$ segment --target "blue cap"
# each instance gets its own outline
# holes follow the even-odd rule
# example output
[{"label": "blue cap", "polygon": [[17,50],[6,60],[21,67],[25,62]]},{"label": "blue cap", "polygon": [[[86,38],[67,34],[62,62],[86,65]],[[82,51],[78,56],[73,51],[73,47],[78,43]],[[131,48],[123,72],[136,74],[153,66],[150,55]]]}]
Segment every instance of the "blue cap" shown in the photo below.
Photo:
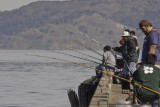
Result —
[{"label": "blue cap", "polygon": [[105,50],[110,51],[111,49],[112,48],[108,45],[107,44],[104,48]]}]

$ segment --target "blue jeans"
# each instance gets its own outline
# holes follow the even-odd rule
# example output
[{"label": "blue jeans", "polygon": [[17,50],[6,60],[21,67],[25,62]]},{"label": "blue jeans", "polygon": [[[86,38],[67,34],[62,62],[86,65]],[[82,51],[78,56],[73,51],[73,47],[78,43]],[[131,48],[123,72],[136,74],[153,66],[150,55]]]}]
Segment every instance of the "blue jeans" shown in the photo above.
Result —
[{"label": "blue jeans", "polygon": [[[103,72],[100,72],[104,69],[103,68],[107,69],[108,68],[113,69],[113,72],[115,72],[115,68],[113,66],[103,65],[101,65],[101,64],[97,66],[95,72],[96,72],[97,80],[98,82],[102,76]],[[99,70],[101,71],[98,71]]]},{"label": "blue jeans", "polygon": [[95,72],[96,72],[96,76],[99,77],[101,77],[103,73],[104,72],[97,71],[99,70],[103,70],[101,69],[105,66],[103,65],[99,65],[98,67],[97,65]]},{"label": "blue jeans", "polygon": [[125,62],[122,70],[122,74],[128,75],[132,75],[136,70],[136,63],[134,62],[126,62],[126,64]]}]

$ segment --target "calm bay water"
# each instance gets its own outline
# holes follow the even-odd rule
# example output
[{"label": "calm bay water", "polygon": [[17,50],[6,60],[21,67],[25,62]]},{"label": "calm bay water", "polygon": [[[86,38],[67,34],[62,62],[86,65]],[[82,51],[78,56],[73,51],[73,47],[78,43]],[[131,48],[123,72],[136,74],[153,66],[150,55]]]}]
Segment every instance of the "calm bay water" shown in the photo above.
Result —
[{"label": "calm bay water", "polygon": [[[95,74],[94,70],[82,67],[81,66],[69,63],[51,59],[52,58],[45,58],[33,56],[27,56],[26,54],[42,55],[45,56],[60,58],[69,60],[90,66],[94,67],[98,64],[94,64],[90,62],[75,58],[56,53],[54,51],[44,50],[0,50],[0,107],[70,107],[70,104],[67,93],[67,90],[71,88],[77,92],[78,88],[78,85],[86,79],[90,78],[95,75]],[[93,59],[78,53],[71,51],[62,50],[59,52],[63,52],[69,54],[70,54],[81,57],[90,59],[99,62],[99,61]],[[95,53],[88,51],[80,51],[82,52],[101,59],[101,56],[95,54]]]}]

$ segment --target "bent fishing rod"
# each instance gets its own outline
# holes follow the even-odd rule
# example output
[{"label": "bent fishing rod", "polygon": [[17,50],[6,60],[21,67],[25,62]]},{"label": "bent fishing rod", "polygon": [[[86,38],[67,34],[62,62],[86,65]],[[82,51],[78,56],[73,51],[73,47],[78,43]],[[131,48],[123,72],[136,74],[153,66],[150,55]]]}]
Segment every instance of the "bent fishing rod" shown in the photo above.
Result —
[{"label": "bent fishing rod", "polygon": [[59,53],[65,55],[73,57],[80,59],[81,59],[91,62],[98,64],[101,64],[97,62],[92,60],[80,57],[73,55],[69,55],[71,54],[64,53],[57,51],[54,50],[53,52]]},{"label": "bent fishing rod", "polygon": [[[102,72],[110,76],[112,76],[118,78],[127,82],[131,83],[131,81],[127,79],[114,75],[108,72],[103,71],[95,68],[93,68],[89,66],[88,66],[75,62],[64,59],[52,57],[46,56],[37,55],[31,54],[24,54],[28,56],[33,56],[45,58],[53,59],[61,61],[70,63],[74,64],[87,68],[99,71],[100,72]],[[137,83],[135,83],[133,84],[148,90],[154,93],[159,94],[160,94],[160,92],[158,92],[145,86],[141,85]]]}]

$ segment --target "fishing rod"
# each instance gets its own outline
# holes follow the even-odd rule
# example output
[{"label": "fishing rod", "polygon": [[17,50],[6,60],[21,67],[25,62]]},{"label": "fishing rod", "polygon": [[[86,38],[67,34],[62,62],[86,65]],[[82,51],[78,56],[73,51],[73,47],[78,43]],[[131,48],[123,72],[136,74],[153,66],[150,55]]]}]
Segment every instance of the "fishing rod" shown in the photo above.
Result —
[{"label": "fishing rod", "polygon": [[[100,44],[98,45],[103,47],[106,46],[102,44],[102,43],[91,37],[82,32],[79,33],[90,39],[98,44]],[[114,55],[117,54],[121,56],[123,56],[121,54],[115,51],[112,52]],[[117,45],[118,45],[116,42],[111,39],[107,37],[107,39],[111,40],[113,42]]]},{"label": "fishing rod", "polygon": [[79,33],[90,39],[98,44],[99,44],[99,48],[101,45],[102,47],[106,46],[102,44],[102,43],[91,37],[82,32]]},{"label": "fishing rod", "polygon": [[[80,32],[81,34],[95,42],[99,44],[99,46],[103,46],[103,47],[105,46],[98,41],[94,39],[82,32]],[[131,74],[132,76],[132,71],[126,61],[124,59],[124,63],[125,62],[127,67]],[[115,51],[113,51],[111,52],[115,55],[117,54],[121,56],[123,55]],[[117,45],[118,45],[117,42],[114,41],[110,38],[106,36],[105,37],[110,40]],[[124,25],[124,29],[127,29],[125,27]]]},{"label": "fishing rod", "polygon": [[[64,59],[52,57],[46,56],[36,55],[30,54],[26,54],[24,55],[31,56],[35,56],[44,58],[48,58],[57,60],[66,62],[74,64],[87,68],[99,71],[100,72],[102,72],[110,76],[112,76],[118,78],[127,82],[131,83],[131,81],[127,79],[117,76],[108,72],[103,71],[95,68],[93,68],[89,66],[88,66],[75,62]],[[158,92],[145,86],[138,84],[139,83],[134,83],[134,85],[136,85],[140,87],[148,90],[155,93],[160,95],[160,92]]]},{"label": "fishing rod", "polygon": [[[99,60],[99,61],[103,61],[102,60],[95,57],[89,55],[91,57],[92,57]],[[80,52],[72,50],[72,51],[80,53],[88,56],[88,55]],[[115,63],[114,62],[108,59],[111,63]],[[121,67],[119,66],[117,65],[117,67]],[[108,66],[110,65],[105,65]]]},{"label": "fishing rod", "polygon": [[96,51],[95,51],[92,49],[83,44],[78,41],[74,40],[76,41],[72,40],[73,42],[87,49],[88,49],[93,52],[101,56],[103,56],[101,54]]},{"label": "fishing rod", "polygon": [[[110,38],[106,36],[105,37],[110,40],[114,43],[116,44],[114,45],[118,45],[117,42],[114,41]],[[122,56],[121,53],[114,51],[113,50],[114,54],[118,54],[118,55]]]},{"label": "fishing rod", "polygon": [[[74,42],[82,46],[83,46],[88,49],[98,54],[100,54],[95,51],[85,46],[81,43],[77,41],[78,42],[71,40]],[[115,55],[119,54],[118,55],[122,56],[122,54],[118,52],[114,51],[111,52]],[[90,37],[89,36],[84,34],[85,33],[79,32],[89,38],[92,38]],[[94,39],[91,39],[94,41],[95,40],[96,44],[97,43],[101,43],[97,41]],[[127,66],[130,72],[131,72],[129,67],[127,63],[126,64]],[[102,46],[104,46],[103,43]],[[111,41],[113,41],[112,39]],[[117,43],[116,42],[116,44],[117,44]]]},{"label": "fishing rod", "polygon": [[77,51],[70,49],[73,51],[81,54],[95,59],[101,61],[103,60],[100,59],[87,54]]},{"label": "fishing rod", "polygon": [[74,55],[69,55],[71,54],[64,53],[57,51],[54,50],[53,52],[59,53],[65,55],[73,57],[80,59],[81,59],[91,62],[98,64],[101,64],[97,62],[89,59],[79,57]]},{"label": "fishing rod", "polygon": [[[87,47],[85,47],[91,51],[95,52],[96,54],[97,52]],[[85,46],[84,45],[80,43],[79,45]],[[74,42],[78,44],[78,40],[77,42],[73,41]],[[117,51],[112,51],[115,52]],[[101,56],[103,56],[102,54]],[[113,62],[112,61],[112,63],[113,63]]]},{"label": "fishing rod", "polygon": [[110,38],[106,36],[103,37],[105,37],[111,41],[116,45],[118,45],[117,42],[114,41]]}]

